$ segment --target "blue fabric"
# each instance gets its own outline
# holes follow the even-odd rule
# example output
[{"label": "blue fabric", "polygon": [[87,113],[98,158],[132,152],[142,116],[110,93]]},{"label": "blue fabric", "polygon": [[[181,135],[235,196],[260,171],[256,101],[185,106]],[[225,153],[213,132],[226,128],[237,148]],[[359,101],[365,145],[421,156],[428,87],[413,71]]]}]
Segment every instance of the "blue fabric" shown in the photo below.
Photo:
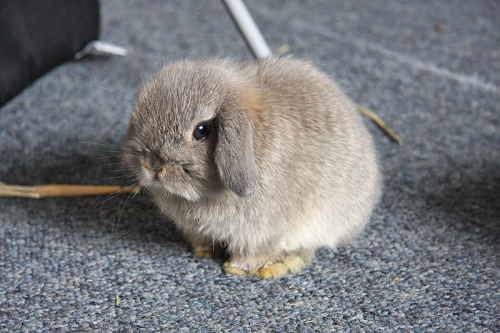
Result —
[{"label": "blue fabric", "polygon": [[[378,0],[340,1],[284,1],[246,2],[273,50],[287,43],[291,54],[314,62],[337,81],[356,102],[376,112],[405,142],[399,147],[369,121],[365,120],[375,139],[384,175],[385,192],[368,228],[355,243],[335,250],[321,249],[312,264],[298,274],[271,281],[223,274],[221,258],[195,259],[179,233],[161,216],[147,195],[35,200],[0,197],[0,331],[18,332],[39,331],[189,332],[272,331],[278,332],[391,331],[499,332],[500,127],[500,62],[498,26],[498,1],[410,2]],[[0,109],[0,181],[15,184],[71,183],[78,184],[127,184],[118,162],[136,89],[143,79],[165,62],[186,57],[225,56],[248,60],[251,56],[220,1],[159,1],[107,0],[102,2],[102,39],[128,47],[129,57],[93,58],[65,64],[47,74]]]}]

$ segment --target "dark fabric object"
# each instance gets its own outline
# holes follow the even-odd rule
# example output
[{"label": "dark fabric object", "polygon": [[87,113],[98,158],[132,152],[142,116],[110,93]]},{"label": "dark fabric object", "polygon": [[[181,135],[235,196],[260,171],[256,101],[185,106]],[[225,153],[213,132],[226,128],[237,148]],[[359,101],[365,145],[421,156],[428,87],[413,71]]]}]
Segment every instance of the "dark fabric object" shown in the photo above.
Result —
[{"label": "dark fabric object", "polygon": [[90,41],[98,38],[99,28],[99,5],[97,0],[0,0],[0,107],[38,78],[54,67],[70,59]]}]

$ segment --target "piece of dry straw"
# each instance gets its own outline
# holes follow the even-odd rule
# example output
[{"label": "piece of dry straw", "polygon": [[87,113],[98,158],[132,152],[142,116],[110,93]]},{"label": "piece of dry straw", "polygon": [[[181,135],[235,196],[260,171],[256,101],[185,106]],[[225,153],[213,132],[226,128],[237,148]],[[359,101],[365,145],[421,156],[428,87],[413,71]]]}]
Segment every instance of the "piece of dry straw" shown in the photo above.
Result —
[{"label": "piece of dry straw", "polygon": [[121,193],[138,193],[140,189],[135,187],[115,186],[98,186],[76,185],[46,185],[28,186],[10,185],[0,182],[0,196],[32,198],[66,197],[79,196],[88,196]]},{"label": "piece of dry straw", "polygon": [[363,107],[359,105],[356,105],[356,108],[363,114],[369,118],[373,121],[390,137],[400,145],[404,144],[403,143],[402,139],[387,126],[376,114],[368,109]]}]

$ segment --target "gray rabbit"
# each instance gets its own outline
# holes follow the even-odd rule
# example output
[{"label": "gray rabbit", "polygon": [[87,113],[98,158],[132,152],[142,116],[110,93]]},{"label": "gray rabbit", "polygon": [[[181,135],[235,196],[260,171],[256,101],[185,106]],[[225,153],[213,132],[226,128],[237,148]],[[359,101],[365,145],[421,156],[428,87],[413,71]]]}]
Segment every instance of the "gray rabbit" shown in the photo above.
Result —
[{"label": "gray rabbit", "polygon": [[357,235],[368,221],[381,192],[381,179],[372,139],[355,108],[338,86],[311,64],[287,56],[239,64],[228,60],[211,59],[194,61],[184,60],[168,64],[150,78],[140,89],[131,119],[124,151],[124,166],[152,196],[159,208],[182,230],[197,256],[213,255],[222,249],[230,255],[223,267],[226,272],[237,275],[252,274],[262,278],[277,278],[289,272],[296,272],[312,261],[316,249],[324,246],[333,248]]}]

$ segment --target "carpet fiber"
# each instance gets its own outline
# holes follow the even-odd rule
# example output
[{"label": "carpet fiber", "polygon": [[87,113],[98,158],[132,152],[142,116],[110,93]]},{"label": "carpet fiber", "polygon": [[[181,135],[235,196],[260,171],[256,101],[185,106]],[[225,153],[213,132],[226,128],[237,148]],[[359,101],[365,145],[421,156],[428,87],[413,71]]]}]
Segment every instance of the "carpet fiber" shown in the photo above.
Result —
[{"label": "carpet fiber", "polygon": [[[399,147],[366,118],[379,152],[385,186],[384,195],[367,229],[356,242],[336,250],[320,249],[313,263],[298,274],[275,280],[228,276],[221,270],[222,259],[201,259],[194,257],[178,231],[160,215],[147,195],[36,200],[0,197],[0,328],[1,332],[68,331],[148,332],[245,331],[397,331],[499,332],[500,134],[500,2],[492,0],[466,1],[395,1],[391,0],[315,1],[284,0],[246,3],[274,51],[286,43],[294,56],[312,61],[334,78],[356,102],[376,112],[405,142]],[[119,166],[121,149],[137,86],[163,63],[182,58],[224,56],[244,60],[251,56],[220,1],[168,1],[106,0],[102,2],[102,39],[128,48],[129,57],[88,58],[56,68],[0,109],[0,181],[13,184],[119,184],[125,182]]]}]

